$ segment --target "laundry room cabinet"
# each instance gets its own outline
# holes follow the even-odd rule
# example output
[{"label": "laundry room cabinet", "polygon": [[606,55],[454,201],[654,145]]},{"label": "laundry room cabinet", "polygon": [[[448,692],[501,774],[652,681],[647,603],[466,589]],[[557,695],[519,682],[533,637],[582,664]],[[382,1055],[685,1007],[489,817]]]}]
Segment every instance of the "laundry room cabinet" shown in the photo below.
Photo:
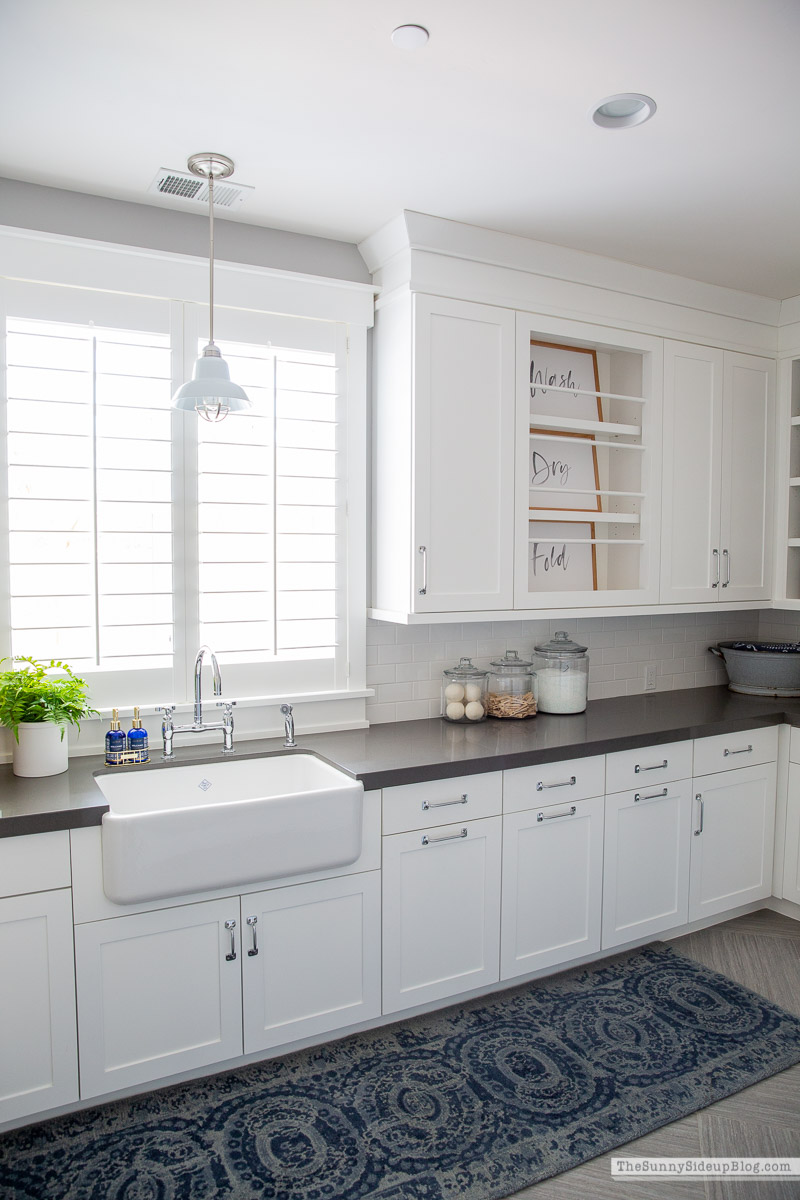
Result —
[{"label": "laundry room cabinet", "polygon": [[664,486],[662,528],[661,601],[668,603],[707,603],[766,600],[771,596],[775,363],[768,359],[684,342],[665,342]]}]

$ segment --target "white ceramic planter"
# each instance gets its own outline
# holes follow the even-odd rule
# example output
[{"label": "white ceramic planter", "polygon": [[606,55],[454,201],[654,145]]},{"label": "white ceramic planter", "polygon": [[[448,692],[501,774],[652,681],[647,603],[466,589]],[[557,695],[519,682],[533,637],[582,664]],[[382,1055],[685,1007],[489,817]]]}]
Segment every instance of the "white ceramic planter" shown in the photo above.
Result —
[{"label": "white ceramic planter", "polygon": [[68,767],[68,736],[65,728],[52,722],[47,721],[36,723],[20,723],[18,729],[19,741],[13,740],[13,773],[18,776],[29,777],[37,777],[54,775],[66,771]]}]

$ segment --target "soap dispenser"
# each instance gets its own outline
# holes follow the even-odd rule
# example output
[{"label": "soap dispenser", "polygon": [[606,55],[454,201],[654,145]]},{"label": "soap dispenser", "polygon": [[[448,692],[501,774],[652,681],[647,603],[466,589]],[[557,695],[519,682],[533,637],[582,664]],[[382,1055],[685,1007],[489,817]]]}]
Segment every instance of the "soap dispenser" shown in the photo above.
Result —
[{"label": "soap dispenser", "polygon": [[149,762],[148,733],[142,726],[139,707],[134,707],[134,713],[132,726],[127,735],[128,748],[131,762],[137,764]]},{"label": "soap dispenser", "polygon": [[110,728],[105,735],[105,759],[106,765],[113,766],[123,764],[127,745],[127,736],[121,729],[118,711],[115,707],[112,711],[112,717]]}]

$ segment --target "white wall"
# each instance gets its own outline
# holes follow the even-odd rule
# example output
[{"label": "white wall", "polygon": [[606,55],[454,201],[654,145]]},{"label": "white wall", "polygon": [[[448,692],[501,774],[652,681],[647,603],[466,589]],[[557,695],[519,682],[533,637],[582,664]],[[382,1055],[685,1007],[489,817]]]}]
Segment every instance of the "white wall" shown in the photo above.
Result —
[{"label": "white wall", "polygon": [[[208,251],[208,214],[178,211],[153,204],[127,202],[0,178],[0,224],[169,252],[205,256]],[[215,255],[222,260],[370,284],[371,278],[355,244],[250,225],[244,222],[228,220],[215,214]]]}]

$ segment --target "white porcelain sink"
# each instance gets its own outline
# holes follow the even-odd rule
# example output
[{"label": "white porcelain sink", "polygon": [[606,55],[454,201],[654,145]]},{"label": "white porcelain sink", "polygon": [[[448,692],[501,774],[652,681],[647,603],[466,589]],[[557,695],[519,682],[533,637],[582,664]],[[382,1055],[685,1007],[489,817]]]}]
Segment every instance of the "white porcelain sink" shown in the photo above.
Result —
[{"label": "white porcelain sink", "polygon": [[309,753],[294,751],[267,757],[178,766],[95,776],[96,782],[111,808],[102,818],[102,850],[105,895],[116,903],[129,903],[242,885],[352,864],[361,854],[363,785]]}]

